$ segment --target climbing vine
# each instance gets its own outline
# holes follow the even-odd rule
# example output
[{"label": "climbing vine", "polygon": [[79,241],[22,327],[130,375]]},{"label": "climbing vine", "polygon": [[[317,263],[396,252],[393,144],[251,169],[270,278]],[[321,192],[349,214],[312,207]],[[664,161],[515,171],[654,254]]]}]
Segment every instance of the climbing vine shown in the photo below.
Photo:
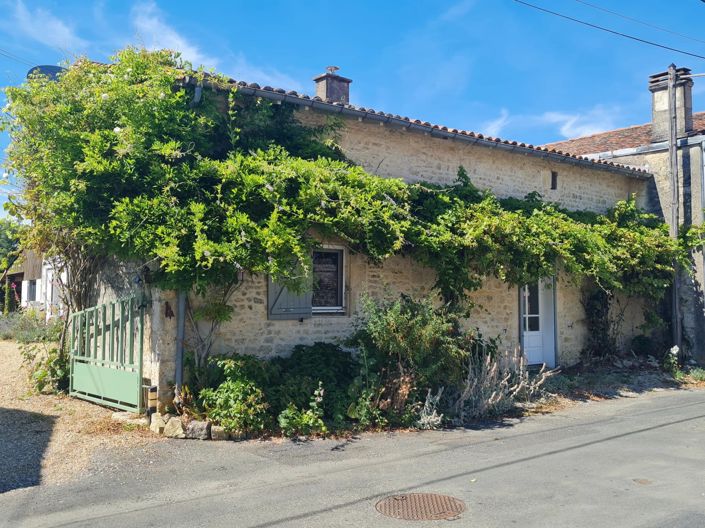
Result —
[{"label": "climbing vine", "polygon": [[690,232],[679,241],[671,240],[662,221],[639,210],[633,198],[619,203],[607,215],[567,211],[532,194],[523,199],[501,199],[475,188],[461,166],[456,184],[441,186],[378,177],[347,161],[334,141],[338,122],[316,127],[298,123],[293,106],[241,95],[218,76],[192,70],[174,52],[128,48],[119,52],[109,65],[78,59],[55,81],[39,77],[7,90],[8,106],[2,123],[12,136],[7,165],[24,181],[24,195],[10,204],[11,212],[32,222],[24,242],[61,258],[79,246],[82,254],[115,255],[157,264],[153,278],[161,287],[205,292],[212,286],[236,284],[242,270],[270,275],[293,288],[304,288],[311,273],[311,251],[322,237],[336,237],[377,263],[402,252],[435,269],[439,294],[452,306],[462,306],[468,291],[477,289],[488,275],[512,284],[522,284],[563,271],[576,280],[588,277],[602,289],[658,299],[671,282],[674,261],[685,261],[689,250],[701,243],[701,234]]}]

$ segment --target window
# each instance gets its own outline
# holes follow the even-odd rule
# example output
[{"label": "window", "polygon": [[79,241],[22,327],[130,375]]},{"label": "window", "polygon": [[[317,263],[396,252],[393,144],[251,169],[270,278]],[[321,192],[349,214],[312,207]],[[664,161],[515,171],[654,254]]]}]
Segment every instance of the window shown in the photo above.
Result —
[{"label": "window", "polygon": [[292,291],[281,285],[273,282],[269,278],[268,289],[268,319],[273,320],[304,320],[315,314],[345,314],[345,297],[344,250],[324,248],[314,251],[312,255],[312,279],[313,283],[308,290],[300,292]]},{"label": "window", "polygon": [[27,301],[29,302],[33,302],[37,300],[36,297],[36,286],[37,281],[35,280],[28,281]]},{"label": "window", "polygon": [[313,285],[312,306],[313,312],[342,312],[344,309],[344,298],[343,250],[329,250],[317,250],[313,252]]},{"label": "window", "polygon": [[551,184],[550,188],[551,190],[555,190],[557,189],[558,181],[558,175],[557,171],[551,171]]},{"label": "window", "polygon": [[539,296],[539,283],[533,283],[522,288],[523,302],[522,310],[523,324],[523,331],[540,331],[540,319]]}]

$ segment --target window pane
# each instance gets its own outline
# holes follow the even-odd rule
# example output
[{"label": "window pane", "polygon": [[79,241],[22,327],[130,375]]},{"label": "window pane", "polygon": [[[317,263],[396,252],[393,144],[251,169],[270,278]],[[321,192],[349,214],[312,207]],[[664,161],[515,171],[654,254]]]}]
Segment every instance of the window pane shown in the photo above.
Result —
[{"label": "window pane", "polygon": [[539,315],[539,288],[538,283],[535,283],[527,286],[528,293],[528,297],[527,302],[528,306],[527,310],[527,314],[535,315]]},{"label": "window pane", "polygon": [[342,307],[342,251],[313,251],[313,288],[312,307]]},{"label": "window pane", "polygon": [[30,301],[36,301],[36,280],[30,280],[28,284],[28,291],[27,300]]},{"label": "window pane", "polygon": [[540,329],[540,323],[539,325],[540,320],[538,316],[531,316],[527,318],[528,324],[528,330],[531,331],[539,331]]}]

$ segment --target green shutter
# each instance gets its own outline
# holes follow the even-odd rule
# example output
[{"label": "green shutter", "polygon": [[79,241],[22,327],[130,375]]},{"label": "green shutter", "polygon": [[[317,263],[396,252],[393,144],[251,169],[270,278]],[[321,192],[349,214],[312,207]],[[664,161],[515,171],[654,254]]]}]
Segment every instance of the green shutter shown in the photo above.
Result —
[{"label": "green shutter", "polygon": [[304,318],[310,318],[312,314],[312,292],[295,293],[283,286],[272,282],[271,278],[268,278],[268,319],[273,320],[296,320]]}]

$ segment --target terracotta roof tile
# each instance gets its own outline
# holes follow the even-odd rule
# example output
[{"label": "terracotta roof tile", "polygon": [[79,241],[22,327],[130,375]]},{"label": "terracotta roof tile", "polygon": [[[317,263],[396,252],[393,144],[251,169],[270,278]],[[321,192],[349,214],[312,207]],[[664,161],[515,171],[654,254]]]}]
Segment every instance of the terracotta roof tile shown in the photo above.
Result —
[{"label": "terracotta roof tile", "polygon": [[[631,138],[634,132],[622,132],[651,126],[643,125],[583,138],[539,146],[487,136],[471,131],[452,128],[420,120],[339,102],[325,101],[318,96],[311,96],[268,86],[261,88],[259,84],[230,79],[230,84],[244,93],[305,106],[312,106],[318,109],[355,116],[362,119],[374,117],[379,122],[391,122],[406,128],[420,129],[435,136],[461,139],[475,144],[488,146],[501,145],[510,150],[563,162],[575,164],[575,160],[582,166],[597,168],[605,168],[628,176],[640,178],[650,178],[651,174],[640,168],[582,156],[581,154],[596,152],[589,148],[585,149],[580,142],[586,142],[591,138],[620,132]],[[705,129],[705,112],[698,114],[698,127]],[[650,130],[641,133],[640,138],[649,136]],[[570,153],[562,152],[565,147]],[[599,151],[611,150],[603,148]]]},{"label": "terracotta roof tile", "polygon": [[[578,154],[593,154],[637,147],[651,143],[651,123],[603,132],[583,137],[545,144],[545,147],[567,151]],[[693,113],[693,129],[696,133],[705,131],[705,112]]]}]

